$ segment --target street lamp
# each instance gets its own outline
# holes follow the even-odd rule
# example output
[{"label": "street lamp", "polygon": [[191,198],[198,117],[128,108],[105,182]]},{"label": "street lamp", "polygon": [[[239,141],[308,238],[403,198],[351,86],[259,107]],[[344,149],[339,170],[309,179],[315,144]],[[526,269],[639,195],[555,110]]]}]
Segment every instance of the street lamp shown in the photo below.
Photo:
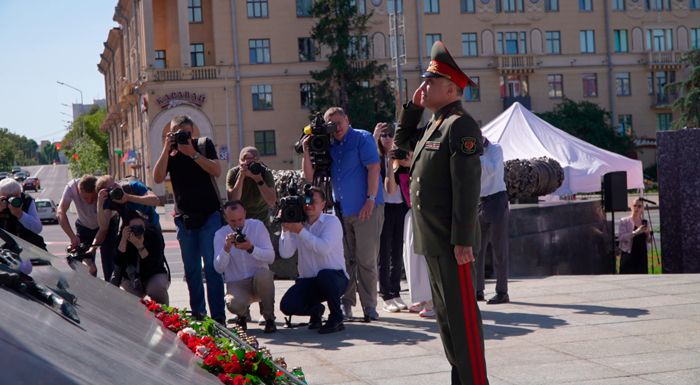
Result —
[{"label": "street lamp", "polygon": [[57,81],[57,83],[73,89],[79,92],[81,96],[81,106],[82,126],[82,137],[86,136],[85,126],[84,123],[85,123],[84,110],[83,95],[81,90],[59,81]]}]

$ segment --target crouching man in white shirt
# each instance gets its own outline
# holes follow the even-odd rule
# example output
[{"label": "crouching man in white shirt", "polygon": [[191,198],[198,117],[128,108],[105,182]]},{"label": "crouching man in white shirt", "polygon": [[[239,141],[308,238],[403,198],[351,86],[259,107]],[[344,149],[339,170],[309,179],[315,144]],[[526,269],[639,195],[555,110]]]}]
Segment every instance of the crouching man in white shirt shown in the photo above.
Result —
[{"label": "crouching man in white shirt", "polygon": [[[274,307],[274,275],[269,269],[269,264],[274,262],[275,254],[268,231],[262,222],[256,219],[246,219],[246,211],[239,200],[228,201],[224,206],[224,216],[228,224],[216,232],[214,239],[214,248],[215,252],[214,265],[216,272],[223,274],[226,285],[225,304],[229,311],[238,316],[238,324],[247,331],[247,320],[250,303],[260,302],[262,314],[266,321],[264,333],[274,333],[277,329],[275,324]],[[237,239],[237,227],[245,238],[241,236]]]},{"label": "crouching man in white shirt", "polygon": [[[305,206],[306,223],[283,223],[279,246],[280,256],[289,259],[298,249],[298,269],[299,277],[291,288],[284,295],[280,304],[280,310],[287,315],[303,315],[310,316],[309,329],[318,329],[319,335],[345,330],[340,299],[347,288],[349,276],[346,271],[343,249],[343,233],[341,223],[337,217],[323,213],[326,203],[325,193],[319,187],[314,187],[313,203]],[[330,312],[327,323],[321,324],[325,308],[322,302],[326,302]]]}]

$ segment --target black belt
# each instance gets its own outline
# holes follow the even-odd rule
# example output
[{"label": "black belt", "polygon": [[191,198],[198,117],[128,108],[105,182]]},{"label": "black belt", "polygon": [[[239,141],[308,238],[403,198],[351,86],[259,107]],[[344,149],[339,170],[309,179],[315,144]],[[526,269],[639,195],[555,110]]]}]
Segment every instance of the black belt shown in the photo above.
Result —
[{"label": "black belt", "polygon": [[499,197],[499,195],[507,193],[504,191],[499,191],[499,192],[483,197],[480,198],[480,202],[484,203],[485,202],[495,199]]}]

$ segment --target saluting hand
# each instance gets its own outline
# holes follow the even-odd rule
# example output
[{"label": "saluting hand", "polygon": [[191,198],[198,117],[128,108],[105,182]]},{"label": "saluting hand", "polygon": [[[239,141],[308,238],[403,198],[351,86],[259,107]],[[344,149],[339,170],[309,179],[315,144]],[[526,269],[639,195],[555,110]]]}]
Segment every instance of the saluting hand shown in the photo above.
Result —
[{"label": "saluting hand", "polygon": [[419,108],[424,108],[424,107],[421,103],[422,90],[420,86],[414,93],[412,101],[415,106]]},{"label": "saluting hand", "polygon": [[473,253],[473,250],[471,246],[465,246],[455,245],[454,250],[455,255],[458,265],[462,265],[468,263],[474,262],[475,260]]}]

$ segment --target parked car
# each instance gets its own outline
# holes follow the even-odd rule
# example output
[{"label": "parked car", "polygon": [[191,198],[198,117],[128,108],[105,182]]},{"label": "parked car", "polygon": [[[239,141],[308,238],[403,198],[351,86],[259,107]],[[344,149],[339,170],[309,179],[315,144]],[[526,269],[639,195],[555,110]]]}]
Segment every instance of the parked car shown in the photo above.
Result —
[{"label": "parked car", "polygon": [[24,171],[21,171],[25,173],[25,177],[29,177],[30,175],[30,171],[28,170],[22,170]]},{"label": "parked car", "polygon": [[53,223],[58,223],[56,212],[57,212],[57,206],[52,200],[48,199],[36,199],[35,203],[39,217],[41,221],[47,221]]},{"label": "parked car", "polygon": [[27,177],[25,173],[23,172],[19,172],[14,175],[14,179],[19,182],[24,181],[26,178]]},{"label": "parked car", "polygon": [[13,168],[11,172],[13,175],[16,174],[16,173],[21,171],[21,168],[17,166],[13,167]]},{"label": "parked car", "polygon": [[24,180],[22,187],[23,187],[23,191],[25,192],[28,190],[38,191],[41,187],[40,186],[40,180],[37,178],[28,178]]},{"label": "parked car", "polygon": [[0,180],[4,179],[8,177],[8,173],[6,172],[0,172]]}]

